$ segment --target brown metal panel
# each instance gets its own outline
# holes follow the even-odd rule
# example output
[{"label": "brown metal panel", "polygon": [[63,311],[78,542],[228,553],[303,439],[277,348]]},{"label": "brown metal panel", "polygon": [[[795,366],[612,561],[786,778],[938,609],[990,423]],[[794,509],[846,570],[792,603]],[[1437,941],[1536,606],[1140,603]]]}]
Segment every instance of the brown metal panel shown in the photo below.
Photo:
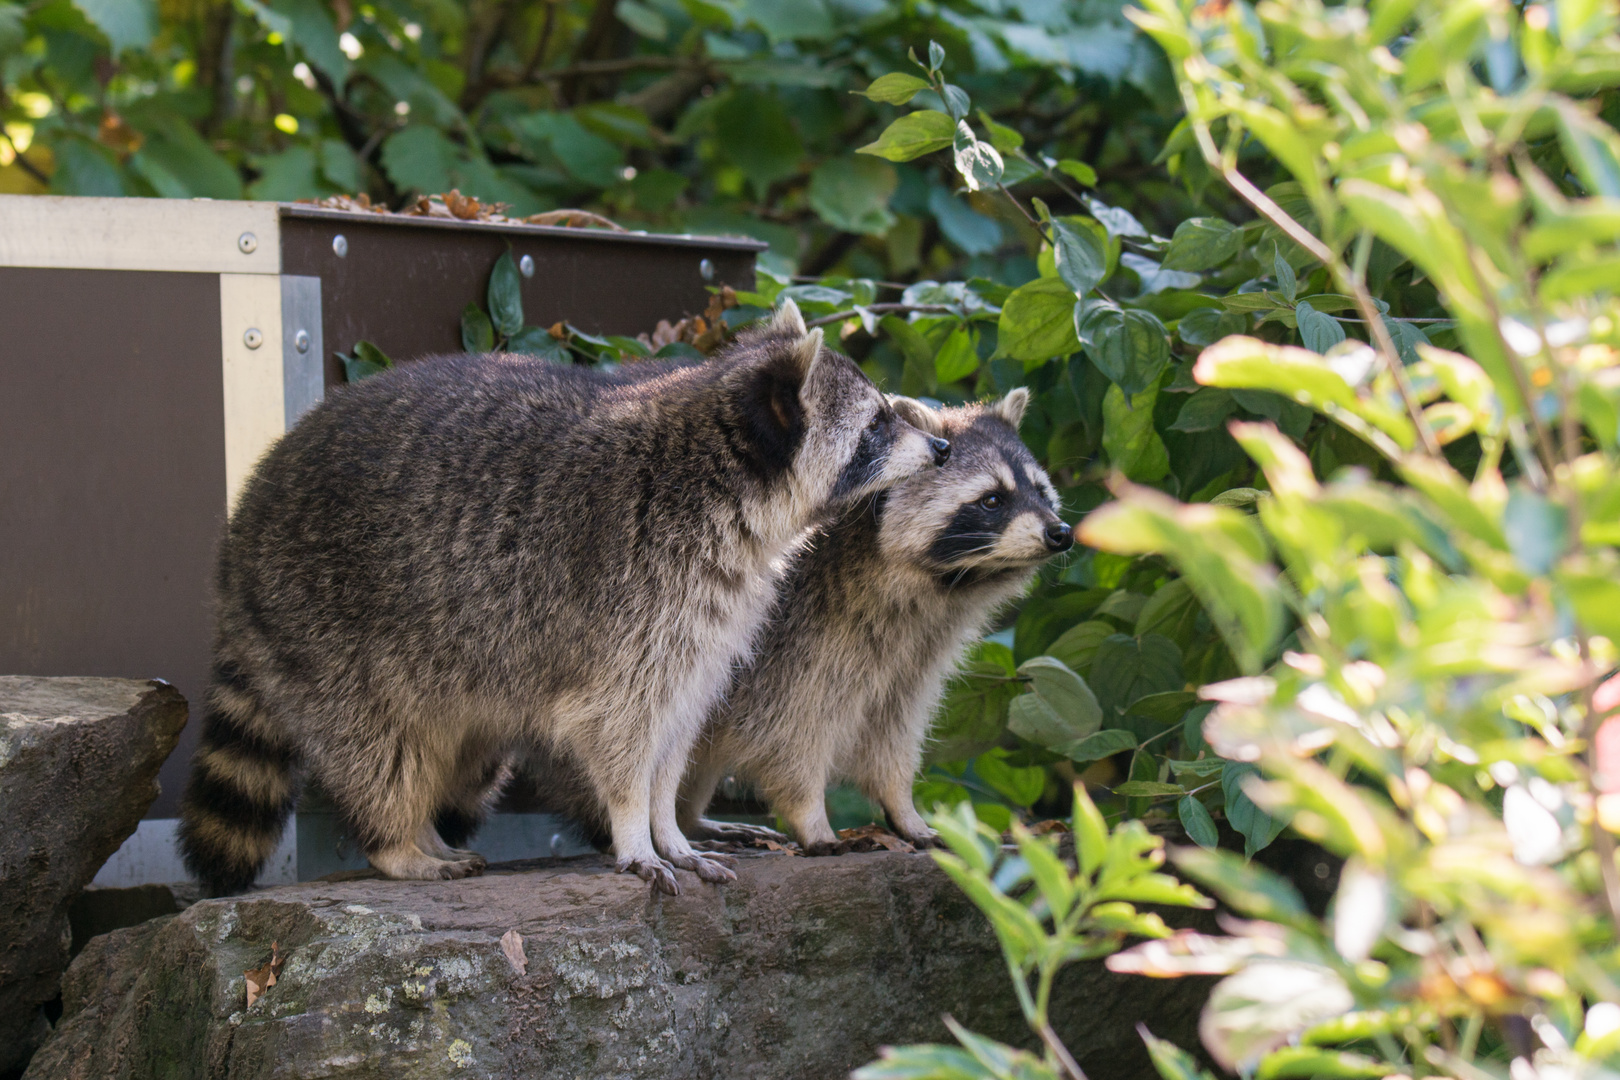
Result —
[{"label": "brown metal panel", "polygon": [[[10,674],[160,677],[174,684],[193,703],[193,718],[206,685],[210,623],[208,581],[225,502],[219,279],[213,274],[0,268],[0,672]],[[160,775],[163,794],[149,816],[174,816],[196,727],[194,723]]]},{"label": "brown metal panel", "polygon": [[[334,353],[350,351],[358,340],[367,339],[398,360],[435,352],[460,351],[459,314],[470,301],[484,306],[488,275],[498,256],[510,246],[515,260],[529,254],[535,261],[535,276],[522,281],[526,322],[545,327],[563,319],[587,332],[631,335],[652,330],[660,319],[676,320],[702,311],[710,297],[704,286],[718,283],[751,290],[755,255],[766,246],[755,241],[657,236],[537,226],[503,226],[438,219],[371,216],[287,206],[282,221],[283,273],[320,276],[328,386],[344,380]],[[346,255],[338,256],[332,243],[340,233],[346,241]],[[699,268],[705,258],[712,263],[714,278],[706,281]]]}]

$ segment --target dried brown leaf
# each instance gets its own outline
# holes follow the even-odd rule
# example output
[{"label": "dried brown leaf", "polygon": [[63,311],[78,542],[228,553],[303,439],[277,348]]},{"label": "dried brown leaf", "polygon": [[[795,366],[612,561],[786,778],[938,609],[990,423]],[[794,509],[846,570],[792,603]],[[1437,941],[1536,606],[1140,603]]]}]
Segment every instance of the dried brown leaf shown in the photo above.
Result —
[{"label": "dried brown leaf", "polygon": [[251,1007],[268,989],[276,984],[286,960],[286,955],[280,952],[278,942],[272,942],[272,955],[270,961],[260,967],[244,972],[244,978],[246,982],[246,1006]]},{"label": "dried brown leaf", "polygon": [[527,960],[522,935],[514,928],[507,931],[500,940],[501,948],[517,975],[522,976],[526,974]]}]

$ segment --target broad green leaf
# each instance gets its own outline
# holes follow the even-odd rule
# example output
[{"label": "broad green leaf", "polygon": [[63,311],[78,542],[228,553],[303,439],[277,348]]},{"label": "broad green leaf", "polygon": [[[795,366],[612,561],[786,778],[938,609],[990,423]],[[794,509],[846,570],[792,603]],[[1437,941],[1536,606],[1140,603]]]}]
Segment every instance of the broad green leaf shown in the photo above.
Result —
[{"label": "broad green leaf", "polygon": [[[961,87],[947,83],[943,87],[941,96],[948,113],[958,124],[959,137],[962,130],[962,123],[971,107],[971,101],[969,96]],[[972,134],[970,130],[967,137],[972,138]]]},{"label": "broad green leaf", "polygon": [[326,73],[337,85],[342,86],[349,76],[353,66],[341,48],[338,30],[326,5],[319,0],[272,0],[270,7],[274,8],[275,14],[285,19],[288,25],[284,33],[309,62],[314,67]]},{"label": "broad green leaf", "polygon": [[1390,1075],[1391,1066],[1360,1054],[1310,1047],[1283,1047],[1266,1054],[1255,1073],[1255,1080],[1359,1080],[1374,1080]]},{"label": "broad green leaf", "polygon": [[1293,268],[1279,250],[1274,253],[1273,260],[1273,267],[1274,275],[1278,283],[1278,290],[1289,302],[1294,302],[1297,294],[1297,279]]},{"label": "broad green leaf", "polygon": [[[1197,703],[1197,694],[1181,690],[1166,690],[1144,694],[1135,699],[1125,711],[1128,716],[1145,720],[1152,724],[1166,726],[1179,723],[1191,707]],[[1167,640],[1156,634],[1143,635],[1143,639]]]},{"label": "broad green leaf", "polygon": [[22,46],[27,40],[26,22],[27,12],[21,4],[9,2],[0,3],[0,58],[4,57]]},{"label": "broad green leaf", "polygon": [[115,57],[127,49],[142,49],[150,44],[158,30],[158,12],[152,0],[74,0],[74,4],[96,28],[106,35]]},{"label": "broad green leaf", "polygon": [[1286,825],[1286,821],[1274,818],[1258,807],[1243,789],[1243,783],[1250,776],[1258,775],[1259,770],[1255,765],[1243,762],[1228,762],[1223,769],[1221,783],[1225,798],[1226,817],[1232,828],[1245,837],[1245,855],[1250,857],[1270,844]]},{"label": "broad green leaf", "polygon": [[1045,203],[1039,199],[1032,199],[1041,219],[1051,234],[1053,263],[1059,276],[1077,295],[1082,297],[1103,280],[1107,273],[1108,255],[1105,236],[1100,236],[1086,219],[1076,217],[1060,218],[1052,216]]},{"label": "broad green leaf", "polygon": [[966,1051],[957,1047],[934,1044],[905,1046],[885,1046],[880,1048],[881,1059],[854,1070],[850,1080],[999,1080]]},{"label": "broad green leaf", "polygon": [[1162,479],[1170,470],[1168,451],[1153,424],[1154,404],[1158,393],[1156,389],[1138,394],[1128,401],[1118,385],[1109,385],[1103,400],[1104,428],[1102,442],[1110,463],[1133,481],[1150,482]]},{"label": "broad green leaf", "polygon": [[868,157],[847,156],[828,159],[812,172],[807,191],[809,206],[826,223],[844,231],[868,235],[884,235],[897,220],[887,205],[898,183],[898,174],[891,164]]},{"label": "broad green leaf", "polygon": [[1178,784],[1149,781],[1132,780],[1118,785],[1113,789],[1115,794],[1130,797],[1149,797],[1169,795],[1182,795],[1186,790]]},{"label": "broad green leaf", "polygon": [[1209,504],[1180,504],[1153,490],[1124,485],[1119,500],[1096,509],[1082,523],[1076,538],[1092,547],[1121,554],[1163,553],[1187,580],[1243,671],[1256,672],[1264,655],[1283,630],[1283,603],[1273,570],[1266,562],[1266,547],[1253,522],[1241,511]]},{"label": "broad green leaf", "polygon": [[521,292],[522,278],[509,250],[498,258],[491,272],[487,290],[487,301],[490,320],[495,330],[503,336],[510,336],[520,331],[524,325]]},{"label": "broad green leaf", "polygon": [[411,125],[389,136],[382,144],[381,157],[383,168],[392,182],[401,189],[426,194],[448,191],[452,186],[451,171],[457,164],[459,156],[456,146],[437,130],[425,125]]},{"label": "broad green leaf", "polygon": [[1176,229],[1162,263],[1165,269],[1188,271],[1202,271],[1212,269],[1236,255],[1241,246],[1241,233],[1238,228],[1223,219],[1210,217],[1195,217],[1182,222]]},{"label": "broad green leaf", "polygon": [[1571,560],[1559,568],[1556,577],[1583,629],[1588,632],[1600,634],[1620,642],[1620,568],[1591,556]]},{"label": "broad green leaf", "polygon": [[906,162],[953,145],[956,135],[956,124],[947,114],[933,110],[923,110],[906,115],[891,123],[876,141],[859,148],[856,152],[878,156],[893,162]]},{"label": "broad green leaf", "polygon": [[[747,178],[756,193],[762,196],[772,183],[796,174],[805,151],[803,143],[784,106],[774,93],[752,90],[737,89],[714,111],[715,128],[725,153]],[[798,5],[778,5],[785,8]]]},{"label": "broad green leaf", "polygon": [[1224,311],[1218,308],[1201,307],[1187,313],[1176,324],[1177,335],[1185,343],[1198,346],[1208,346],[1230,335],[1241,334],[1247,329],[1247,318],[1242,314]]},{"label": "broad green leaf", "polygon": [[461,317],[461,337],[463,349],[470,353],[487,353],[494,349],[495,335],[493,326],[485,312],[475,303],[469,303],[463,311]]},{"label": "broad green leaf", "polygon": [[1081,161],[1070,159],[1063,159],[1058,162],[1058,170],[1086,187],[1093,187],[1097,184],[1098,178],[1094,169],[1089,165]]},{"label": "broad green leaf", "polygon": [[1112,623],[1099,620],[1090,620],[1078,624],[1068,629],[1045,649],[1048,654],[1060,660],[1073,670],[1081,673],[1088,668],[1097,649],[1106,638],[1118,631]]},{"label": "broad green leaf", "polygon": [[1179,800],[1177,806],[1178,816],[1190,839],[1201,847],[1207,849],[1213,849],[1217,846],[1219,838],[1217,829],[1212,817],[1202,803],[1194,796],[1189,794]]},{"label": "broad green leaf", "polygon": [[[1194,1057],[1173,1043],[1153,1036],[1145,1025],[1138,1023],[1137,1030],[1147,1047],[1152,1064],[1163,1080],[1215,1080],[1208,1071],[1201,1068]],[[872,1078],[858,1077],[857,1080],[888,1080],[888,1078]]]},{"label": "broad green leaf", "polygon": [[990,138],[991,143],[1002,155],[1009,155],[1023,146],[1024,140],[1022,134],[1015,129],[996,122],[981,108],[978,112],[978,116]]},{"label": "broad green leaf", "polygon": [[1519,565],[1529,573],[1538,576],[1546,575],[1565,550],[1568,533],[1568,515],[1566,509],[1540,494],[1521,485],[1515,485],[1509,496],[1503,516],[1502,527],[1510,549]]},{"label": "broad green leaf", "polygon": [[667,17],[645,4],[632,0],[618,0],[614,10],[615,16],[639,36],[655,41],[662,42],[668,37],[670,28]]},{"label": "broad green leaf", "polygon": [[356,343],[352,357],[338,354],[344,365],[346,380],[352,383],[387,370],[394,366],[392,360],[371,342],[362,340]]},{"label": "broad green leaf", "polygon": [[963,121],[958,120],[953,141],[954,162],[958,174],[962,176],[969,191],[995,188],[1000,184],[1004,169],[1004,165],[1000,155],[991,144],[978,140],[968,125]]},{"label": "broad green leaf", "polygon": [[[526,326],[510,337],[507,343],[507,352],[535,356],[554,363],[566,363],[570,361],[570,354],[566,346],[555,338],[544,328]],[[659,355],[666,355],[661,348]]]},{"label": "broad green leaf", "polygon": [[1082,875],[1089,877],[1103,865],[1110,848],[1110,837],[1104,818],[1090,797],[1083,782],[1077,780],[1073,787],[1074,796],[1071,823],[1071,830],[1075,840],[1075,848],[1078,867]]},{"label": "broad green leaf", "polygon": [[1092,664],[1093,690],[1104,717],[1111,719],[1123,713],[1137,700],[1146,696],[1182,690],[1184,685],[1181,651],[1172,641],[1157,634],[1146,634],[1139,639],[1129,635],[1117,634],[1106,639],[1098,649]]},{"label": "broad green leaf", "polygon": [[1296,304],[1295,313],[1298,328],[1305,348],[1315,353],[1324,354],[1334,345],[1345,340],[1346,334],[1340,322],[1331,316],[1317,311],[1308,300],[1301,300]]},{"label": "broad green leaf", "polygon": [[1053,656],[1038,656],[1019,665],[1019,674],[1029,678],[1035,695],[1062,721],[1066,729],[1062,738],[1047,740],[1035,739],[1049,746],[1087,736],[1098,730],[1103,716],[1093,691],[1082,678]]},{"label": "broad green leaf", "polygon": [[1024,859],[1030,874],[1055,917],[1060,920],[1066,917],[1073,904],[1075,889],[1066,866],[1056,854],[1050,841],[1034,836],[1020,826],[1014,825],[1013,832],[1020,854]]},{"label": "broad green leaf", "polygon": [[1310,914],[1297,890],[1288,880],[1270,870],[1225,851],[1188,848],[1173,848],[1170,853],[1171,860],[1180,872],[1214,894],[1233,910],[1247,917],[1278,923],[1320,935],[1319,926]]},{"label": "broad green leaf", "polygon": [[973,375],[979,369],[979,358],[977,350],[977,333],[964,326],[956,329],[947,337],[934,359],[936,375],[940,384],[946,385]]},{"label": "broad green leaf", "polygon": [[1127,395],[1139,395],[1154,385],[1168,364],[1170,356],[1166,330],[1162,322],[1151,313],[1137,309],[1125,309],[1108,302],[1087,302],[1075,306],[1076,333],[1096,367]]},{"label": "broad green leaf", "polygon": [[1051,747],[1076,763],[1084,763],[1110,757],[1125,750],[1135,749],[1138,745],[1136,736],[1131,732],[1120,729],[1104,729],[1071,743]]},{"label": "broad green leaf", "polygon": [[1216,387],[1203,387],[1188,398],[1181,408],[1170,430],[1190,433],[1218,429],[1238,407],[1230,392]]},{"label": "broad green leaf", "polygon": [[1559,140],[1565,156],[1591,195],[1620,199],[1620,140],[1614,130],[1573,102],[1565,101],[1557,109]]},{"label": "broad green leaf", "polygon": [[1015,766],[1007,763],[1005,750],[997,747],[974,758],[973,770],[980,779],[1017,806],[1028,807],[1040,798],[1046,786],[1046,772],[1043,766]]},{"label": "broad green leaf", "polygon": [[1011,650],[997,642],[982,642],[970,652],[967,661],[947,685],[943,701],[932,731],[928,752],[930,761],[950,761],[968,758],[993,746],[1005,727],[1010,703],[1023,693],[1022,685],[1016,678]]},{"label": "broad green leaf", "polygon": [[1000,355],[1023,362],[1028,371],[1051,360],[1068,356],[1079,349],[1079,341],[1075,334],[1073,314],[1076,300],[1073,290],[1063,281],[1050,278],[1039,278],[1015,289],[1003,305],[999,320],[998,350]]},{"label": "broad green leaf", "polygon": [[823,39],[832,36],[836,29],[832,14],[824,0],[797,0],[789,5],[774,0],[744,0],[737,13],[741,18],[763,30],[772,45],[787,41]]},{"label": "broad green leaf", "polygon": [[1416,443],[1416,431],[1402,411],[1370,395],[1362,396],[1320,355],[1303,349],[1274,345],[1248,337],[1234,335],[1204,350],[1195,366],[1194,377],[1204,385],[1235,389],[1256,389],[1273,391],[1343,422],[1345,414],[1362,421],[1384,435],[1403,451]]},{"label": "broad green leaf", "polygon": [[902,73],[888,73],[878,78],[863,91],[852,91],[875,101],[895,105],[904,105],[920,91],[928,89],[930,84],[925,79]]}]

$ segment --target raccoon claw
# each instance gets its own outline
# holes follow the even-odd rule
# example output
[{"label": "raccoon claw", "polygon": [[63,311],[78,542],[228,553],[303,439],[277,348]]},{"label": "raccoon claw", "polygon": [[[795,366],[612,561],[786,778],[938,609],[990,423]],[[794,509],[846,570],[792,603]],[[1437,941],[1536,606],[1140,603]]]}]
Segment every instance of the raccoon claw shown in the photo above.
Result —
[{"label": "raccoon claw", "polygon": [[736,863],[728,857],[716,854],[700,855],[694,854],[688,857],[678,857],[671,860],[678,867],[694,872],[703,881],[715,884],[723,884],[736,880],[736,874],[731,868]]},{"label": "raccoon claw", "polygon": [[847,853],[850,849],[849,843],[845,841],[823,841],[807,844],[802,846],[803,853],[807,856],[817,857],[842,855]]},{"label": "raccoon claw", "polygon": [[680,895],[681,890],[671,865],[661,859],[627,858],[618,861],[615,868],[618,873],[631,872],[652,885],[655,890],[670,895]]},{"label": "raccoon claw", "polygon": [[915,834],[901,833],[902,838],[916,847],[919,851],[936,848],[944,848],[944,845],[937,831],[930,829]]},{"label": "raccoon claw", "polygon": [[747,843],[767,840],[785,844],[790,839],[785,835],[768,827],[743,823],[718,821],[702,819],[688,832],[689,838]]}]

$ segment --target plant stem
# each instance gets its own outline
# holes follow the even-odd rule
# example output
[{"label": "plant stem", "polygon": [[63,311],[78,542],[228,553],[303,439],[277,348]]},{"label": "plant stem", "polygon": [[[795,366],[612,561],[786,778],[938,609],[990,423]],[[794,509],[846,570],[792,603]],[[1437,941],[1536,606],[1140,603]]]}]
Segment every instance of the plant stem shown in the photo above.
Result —
[{"label": "plant stem", "polygon": [[1390,374],[1414,425],[1424,452],[1433,457],[1441,457],[1439,444],[1424,416],[1407,378],[1397,350],[1386,326],[1363,282],[1355,278],[1339,256],[1253,184],[1217,151],[1207,125],[1200,121],[1194,123],[1195,134],[1206,161],[1244,201],[1296,243],[1324,264],[1339,284],[1349,292],[1368,327],[1375,348]]}]

